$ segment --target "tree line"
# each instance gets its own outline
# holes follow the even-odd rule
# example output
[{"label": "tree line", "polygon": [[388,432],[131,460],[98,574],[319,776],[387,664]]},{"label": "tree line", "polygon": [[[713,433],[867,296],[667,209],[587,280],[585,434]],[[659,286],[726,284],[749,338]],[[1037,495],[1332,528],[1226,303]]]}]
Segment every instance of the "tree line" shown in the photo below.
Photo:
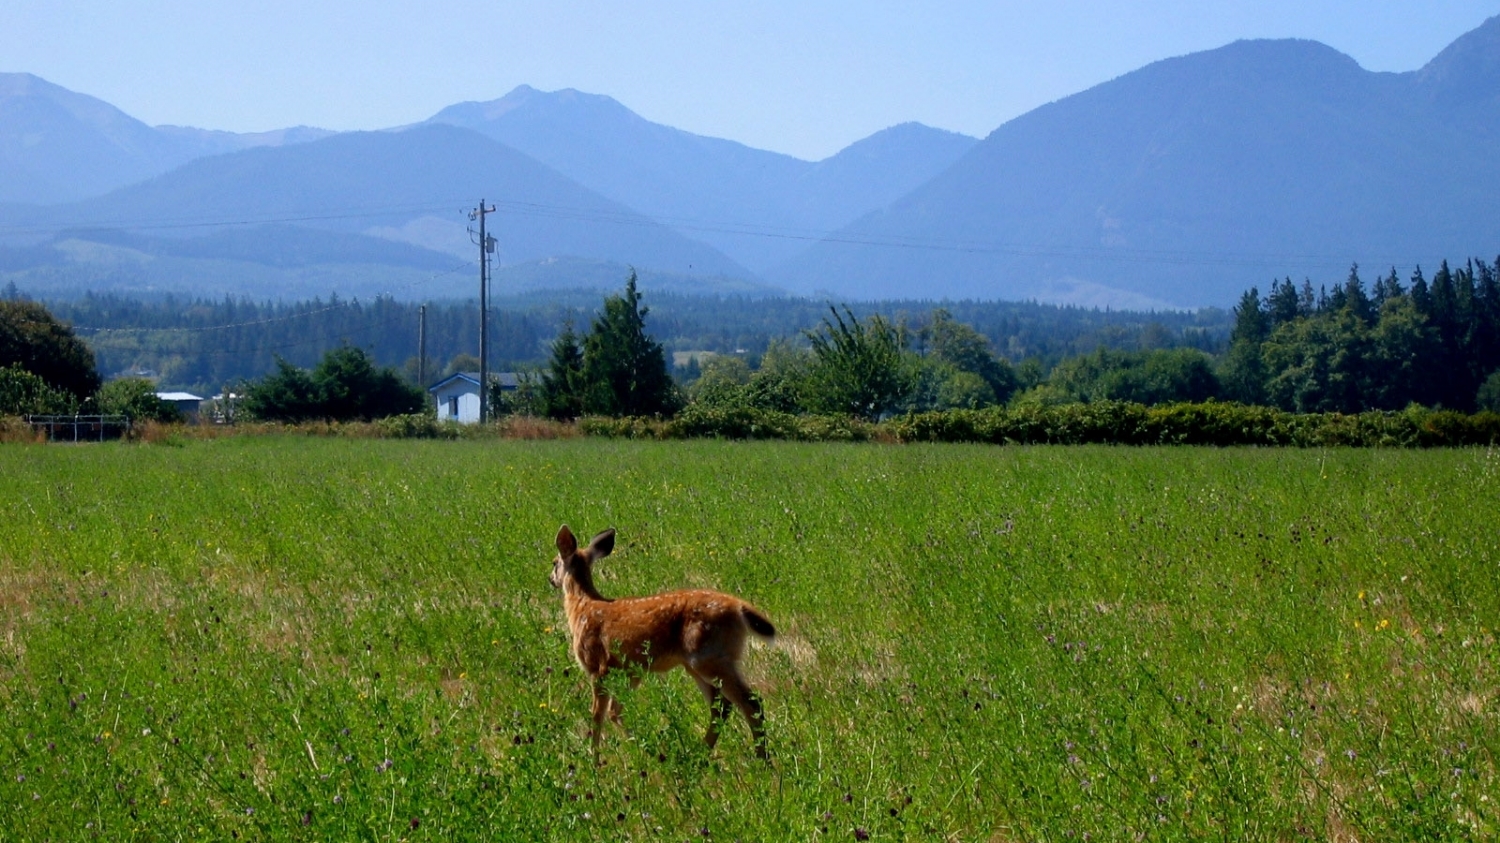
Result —
[{"label": "tree line", "polygon": [[[243,299],[140,298],[91,294],[79,298],[44,302],[59,320],[70,324],[96,355],[97,368],[110,377],[144,372],[165,387],[211,395],[229,384],[261,377],[276,370],[278,357],[304,369],[316,365],[325,351],[345,343],[363,349],[377,365],[396,368],[415,383],[417,374],[419,303],[382,298],[366,301],[334,297],[295,302],[259,302]],[[1137,313],[1034,303],[961,301],[941,304],[953,317],[989,338],[996,353],[1013,361],[1032,360],[1034,369],[1045,372],[1064,358],[1100,347],[1127,352],[1187,346],[1209,352],[1221,351],[1231,330],[1229,312],[1215,309]],[[803,332],[820,324],[829,303],[799,298],[710,297],[651,292],[651,331],[666,352],[740,353],[755,360],[779,340],[803,341]],[[552,343],[565,324],[586,325],[600,305],[598,293],[576,291],[496,297],[490,315],[491,371],[505,371],[546,365]],[[474,300],[428,303],[426,339],[430,379],[459,370],[477,370],[478,310]],[[916,300],[851,304],[850,312],[862,320],[881,313],[896,323],[921,320],[938,304]],[[21,292],[10,287],[0,298],[20,299]]]},{"label": "tree line", "polygon": [[[53,415],[124,415],[134,423],[145,421],[171,422],[183,420],[175,404],[158,398],[156,385],[147,378],[128,377],[105,380],[98,371],[94,352],[41,303],[19,300],[0,300],[0,416]],[[271,421],[299,422],[313,419],[362,420],[424,412],[426,394],[390,368],[377,367],[363,350],[343,344],[324,353],[322,360],[310,372],[277,357],[275,373],[248,383],[240,407],[248,417]]]},{"label": "tree line", "polygon": [[1245,293],[1236,309],[1229,348],[1218,357],[1193,347],[1117,350],[1103,348],[1064,358],[1049,368],[1034,356],[1012,366],[984,335],[943,308],[899,320],[876,313],[862,319],[848,308],[830,308],[818,328],[802,331],[803,343],[774,340],[761,355],[715,355],[695,364],[681,392],[640,410],[581,399],[555,401],[559,387],[589,368],[570,331],[555,346],[540,404],[530,407],[557,418],[584,415],[667,415],[687,403],[702,408],[857,417],[872,421],[893,415],[1010,405],[1014,407],[1120,402],[1145,406],[1222,400],[1298,413],[1356,413],[1420,406],[1470,412],[1479,409],[1500,410],[1500,265],[1473,259],[1454,269],[1445,260],[1429,282],[1419,267],[1404,285],[1394,269],[1367,290],[1354,265],[1344,283],[1329,291],[1278,279],[1264,301],[1255,287]]},{"label": "tree line", "polygon": [[1367,289],[1354,265],[1343,285],[1315,292],[1309,282],[1297,287],[1288,279],[1274,283],[1264,300],[1256,287],[1246,292],[1235,309],[1235,324],[1220,372],[1224,397],[1247,404],[1263,404],[1294,412],[1359,412],[1365,410],[1396,410],[1412,404],[1466,411],[1500,408],[1500,265],[1475,259],[1453,268],[1445,260],[1429,282],[1419,267],[1404,285],[1394,268]]},{"label": "tree line", "polygon": [[[1121,331],[1112,347],[1097,337],[1093,350],[1049,360],[1038,353],[1019,359],[998,352],[997,344],[947,306],[885,313],[825,305],[815,326],[764,339],[756,351],[738,345],[746,336],[724,333],[733,350],[699,350],[684,368],[674,368],[658,335],[666,321],[678,332],[705,314],[725,314],[724,331],[757,319],[762,327],[790,318],[762,302],[697,300],[668,318],[646,308],[632,271],[621,294],[607,296],[581,333],[578,318],[589,312],[584,304],[557,300],[501,322],[501,348],[541,347],[549,357],[521,366],[521,389],[491,394],[496,411],[567,419],[594,416],[667,418],[681,410],[818,415],[874,421],[894,416],[1000,407],[1049,407],[1106,402],[1151,405],[1227,401],[1297,413],[1355,413],[1421,406],[1463,411],[1500,408],[1500,265],[1473,259],[1455,268],[1444,262],[1429,281],[1419,268],[1404,283],[1394,269],[1367,289],[1355,265],[1344,282],[1330,290],[1277,279],[1265,299],[1252,287],[1235,307],[1227,345],[1217,355],[1208,329],[1183,317],[1171,331],[1158,321],[1110,322]],[[410,367],[381,366],[377,354],[343,341],[313,366],[269,348],[271,372],[249,380],[247,411],[267,419],[364,418],[419,411],[427,404]],[[75,406],[101,384],[91,351],[38,303],[8,301],[9,312],[30,314],[0,329],[0,367],[9,366],[11,405],[63,406],[70,394]],[[90,296],[69,313],[141,323],[139,335],[159,330],[191,337],[193,319],[216,331],[236,317],[235,329],[286,331],[301,318],[349,328],[411,317],[415,307],[391,301],[248,305],[227,300],[176,313],[132,300]],[[432,307],[428,325],[432,343],[458,342],[467,305]],[[458,351],[448,367],[478,368],[478,360]],[[51,351],[28,359],[20,350],[29,341]],[[1081,317],[1071,322],[1073,340],[1089,334]],[[289,347],[327,349],[326,337]]]},{"label": "tree line", "polygon": [[[227,385],[255,379],[278,370],[279,360],[304,369],[316,366],[328,350],[347,344],[363,350],[376,364],[398,369],[415,383],[419,350],[419,305],[383,297],[367,301],[342,299],[336,296],[297,302],[256,302],[243,299],[187,300],[168,296],[153,300],[107,295],[87,295],[79,299],[47,303],[54,316],[73,325],[96,356],[98,370],[112,376],[145,373],[161,384],[202,393],[215,393]],[[461,355],[471,358],[478,349],[479,316],[476,304],[464,302],[441,302],[427,305],[425,336],[430,376],[434,379]],[[494,311],[489,321],[492,368],[501,369],[538,361],[557,323],[550,313]]]}]

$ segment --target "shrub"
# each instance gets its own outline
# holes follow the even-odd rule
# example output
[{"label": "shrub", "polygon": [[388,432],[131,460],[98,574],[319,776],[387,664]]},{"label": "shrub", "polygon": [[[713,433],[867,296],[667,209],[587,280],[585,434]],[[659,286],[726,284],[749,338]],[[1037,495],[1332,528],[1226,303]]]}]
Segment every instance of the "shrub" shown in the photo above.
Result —
[{"label": "shrub", "polygon": [[405,439],[456,439],[460,437],[459,424],[452,422],[439,422],[433,416],[421,413],[411,413],[384,417],[373,423],[383,437]]},{"label": "shrub", "polygon": [[972,442],[1035,444],[1168,444],[1226,446],[1365,447],[1441,447],[1483,445],[1500,442],[1500,414],[1486,412],[1474,415],[1415,407],[1399,412],[1293,414],[1272,408],[1213,402],[1147,407],[1138,403],[1106,402],[1052,406],[1029,404],[1008,409],[960,410],[915,414],[889,421],[885,427],[897,441]]},{"label": "shrub", "polygon": [[0,367],[0,416],[21,416],[35,414],[65,414],[74,412],[77,401],[71,394],[51,386],[42,378],[17,364]]},{"label": "shrub", "polygon": [[246,414],[258,420],[296,423],[316,419],[339,421],[370,420],[396,415],[421,413],[428,403],[421,390],[403,382],[393,369],[375,367],[366,353],[355,347],[343,346],[326,353],[317,367],[309,373],[277,358],[277,372],[251,384],[240,407]]},{"label": "shrub", "polygon": [[153,382],[140,378],[120,378],[106,383],[98,392],[97,400],[100,413],[127,416],[133,424],[149,422],[168,423],[181,422],[184,416],[175,405],[158,397]]}]

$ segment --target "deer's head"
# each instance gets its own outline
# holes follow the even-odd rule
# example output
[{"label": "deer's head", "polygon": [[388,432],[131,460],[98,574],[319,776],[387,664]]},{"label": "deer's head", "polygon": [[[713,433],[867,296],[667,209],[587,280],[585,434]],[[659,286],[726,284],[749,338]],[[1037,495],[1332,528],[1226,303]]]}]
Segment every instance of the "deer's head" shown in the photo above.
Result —
[{"label": "deer's head", "polygon": [[560,588],[569,577],[592,591],[591,569],[593,562],[611,554],[615,541],[615,530],[611,528],[596,535],[585,548],[580,549],[576,538],[567,525],[562,525],[556,538],[557,555],[549,581],[554,588]]}]

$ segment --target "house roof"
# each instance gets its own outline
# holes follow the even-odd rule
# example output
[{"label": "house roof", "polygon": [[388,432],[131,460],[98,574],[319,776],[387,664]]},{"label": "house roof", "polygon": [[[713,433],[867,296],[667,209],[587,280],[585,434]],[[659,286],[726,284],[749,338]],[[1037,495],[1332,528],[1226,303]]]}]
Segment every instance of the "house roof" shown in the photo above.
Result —
[{"label": "house roof", "polygon": [[199,401],[204,400],[200,397],[186,392],[156,392],[156,397],[162,400],[174,402],[183,401]]},{"label": "house roof", "polygon": [[[465,381],[478,388],[480,381],[478,372],[458,372],[443,379],[428,388],[428,392],[435,392],[457,380]],[[515,389],[519,383],[519,375],[514,372],[492,372],[488,375],[493,381],[497,381],[503,389]]]}]

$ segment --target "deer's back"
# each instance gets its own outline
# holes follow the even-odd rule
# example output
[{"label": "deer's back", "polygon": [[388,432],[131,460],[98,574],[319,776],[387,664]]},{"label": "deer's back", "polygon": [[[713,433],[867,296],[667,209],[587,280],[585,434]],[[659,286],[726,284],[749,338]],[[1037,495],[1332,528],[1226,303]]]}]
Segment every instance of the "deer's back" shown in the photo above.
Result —
[{"label": "deer's back", "polygon": [[594,676],[623,665],[642,665],[654,671],[664,671],[685,663],[690,665],[726,659],[737,660],[743,651],[747,628],[741,609],[748,604],[734,596],[707,590],[683,590],[648,596],[593,603],[582,608],[573,626],[575,653],[581,666]]}]

